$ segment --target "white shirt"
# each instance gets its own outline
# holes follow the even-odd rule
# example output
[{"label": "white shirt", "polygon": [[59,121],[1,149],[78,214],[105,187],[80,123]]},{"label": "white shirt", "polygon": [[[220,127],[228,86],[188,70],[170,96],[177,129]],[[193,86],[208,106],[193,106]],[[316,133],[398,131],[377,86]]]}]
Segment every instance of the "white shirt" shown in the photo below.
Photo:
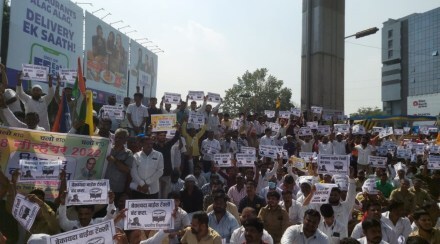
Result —
[{"label": "white shirt", "polygon": [[[381,226],[382,236],[382,240],[387,242],[391,244],[397,244],[397,237],[392,229],[392,228],[382,221],[382,217],[381,219]],[[351,237],[357,239],[364,237],[364,235],[362,227],[362,222],[358,223],[358,225],[357,223],[352,232]]]},{"label": "white shirt", "polygon": [[326,144],[322,142],[321,141],[318,145],[319,154],[332,155],[333,153],[333,144],[331,142],[327,142]]},{"label": "white shirt", "polygon": [[330,243],[328,238],[323,232],[318,229],[316,230],[315,234],[311,236],[308,238],[306,238],[303,232],[303,226],[302,224],[300,225],[294,225],[287,228],[283,235],[281,239],[281,244],[294,244],[292,243],[299,244],[328,244]]},{"label": "white shirt", "polygon": [[183,153],[186,153],[186,141],[183,136],[182,138],[181,136],[182,148],[179,148],[179,146],[180,142],[178,141],[172,146],[171,151],[171,159],[173,168],[178,168],[181,166],[182,156]]},{"label": "white shirt", "polygon": [[[27,124],[24,123],[17,119],[10,109],[8,108],[2,108],[4,109],[0,109],[0,113],[4,114],[3,115],[3,118],[7,121],[3,121],[6,122],[10,127],[24,128],[28,129],[28,128]],[[33,130],[44,131],[46,130],[44,128],[37,125],[35,129]]]},{"label": "white shirt", "polygon": [[357,163],[363,165],[368,165],[368,156],[373,154],[371,153],[374,151],[375,151],[373,146],[369,144],[364,149],[361,144],[354,147],[357,149],[358,153],[358,159]]},{"label": "white shirt", "polygon": [[[301,224],[304,216],[304,212],[302,208],[302,204],[293,199],[292,200],[292,204],[289,208],[288,210],[289,220],[292,225]],[[287,211],[287,210],[285,207],[285,203],[284,201],[280,201],[279,204],[281,207]]]},{"label": "white shirt", "polygon": [[274,146],[276,145],[275,136],[269,136],[269,137],[265,135],[264,136],[260,138],[260,142],[259,145],[269,145]]},{"label": "white shirt", "polygon": [[[368,244],[368,242],[366,238],[367,237],[363,237],[356,240],[360,242],[360,244]],[[378,244],[389,244],[388,242],[381,240],[382,241]]]},{"label": "white shirt", "polygon": [[339,142],[336,140],[335,140],[332,142],[333,146],[333,153],[336,155],[346,155],[346,144],[347,144],[345,140],[343,140],[340,142]]},{"label": "white shirt", "polygon": [[3,96],[4,96],[5,102],[6,102],[11,99],[15,97],[17,97],[17,100],[14,102],[8,105],[7,105],[9,109],[13,112],[20,112],[22,111],[19,98],[18,98],[16,93],[14,90],[7,88],[9,89],[5,89]]},{"label": "white shirt", "polygon": [[241,191],[238,190],[237,185],[232,185],[234,186],[230,187],[227,193],[228,196],[235,205],[239,206],[240,201],[246,196],[247,196],[245,184],[242,188]]},{"label": "white shirt", "polygon": [[411,223],[409,219],[407,217],[403,217],[399,218],[395,226],[392,221],[389,218],[389,211],[386,212],[382,213],[382,216],[381,221],[383,222],[392,228],[396,236],[397,237],[402,236],[406,239],[412,231],[411,227]]},{"label": "white shirt", "polygon": [[38,114],[39,116],[39,126],[43,127],[46,131],[50,131],[50,126],[48,116],[48,106],[52,100],[54,95],[54,91],[53,87],[48,87],[48,90],[47,95],[42,96],[38,101],[33,99],[32,98],[32,97],[24,93],[22,86],[17,86],[16,88],[17,94],[19,98],[23,103],[25,108],[25,113],[34,112]]},{"label": "white shirt", "polygon": [[335,220],[331,226],[327,226],[325,222],[326,221],[321,221],[318,228],[320,230],[328,237],[331,244],[339,244],[340,240],[346,237],[348,237],[348,232],[347,227],[344,226],[336,220]]},{"label": "white shirt", "polygon": [[[231,238],[229,243],[232,244],[241,244],[245,243],[245,229],[242,225],[240,228],[234,230],[234,231],[231,236]],[[267,231],[263,229],[263,232],[262,241],[268,244],[273,244],[273,240],[271,236]]]},{"label": "white shirt", "polygon": [[133,165],[131,171],[132,181],[136,183],[140,186],[144,186],[146,183],[149,187],[149,194],[154,194],[159,192],[159,178],[163,175],[164,163],[163,157],[162,153],[158,152],[159,151],[152,150],[148,156],[143,151],[137,152],[139,153],[134,154],[134,158]]},{"label": "white shirt", "polygon": [[[136,127],[139,127],[141,125],[144,118],[148,117],[148,108],[142,104],[139,106],[136,105],[136,103],[133,103],[128,105],[126,113],[131,115],[131,119],[133,123]],[[128,123],[128,127],[130,128],[134,128],[133,127],[131,123]]]},{"label": "white shirt", "polygon": [[203,154],[203,160],[209,161],[213,160],[213,154],[219,153],[221,150],[220,142],[218,140],[214,139],[210,140],[207,138],[208,139],[203,140],[201,145],[201,149]]},{"label": "white shirt", "polygon": [[308,142],[306,142],[302,140],[297,138],[299,143],[300,143],[301,147],[301,152],[312,152],[313,150],[314,139],[312,139]]},{"label": "white shirt", "polygon": [[238,148],[237,143],[233,140],[231,139],[228,143],[228,141],[223,139],[222,141],[221,139],[221,152],[224,153],[234,153],[234,154],[238,152]]},{"label": "white shirt", "polygon": [[256,193],[260,193],[260,192],[264,187],[268,186],[268,182],[276,172],[276,170],[278,167],[278,161],[275,161],[274,165],[272,169],[273,170],[267,170],[264,176],[260,173],[256,191],[258,192]]},{"label": "white shirt", "polygon": [[[66,213],[67,209],[66,205],[60,205],[58,209],[59,221],[60,227],[65,231],[69,231],[75,229],[82,228],[81,224],[80,224],[79,220],[69,220]],[[114,204],[108,204],[107,209],[107,214],[104,218],[99,218],[91,219],[91,222],[87,226],[100,223],[113,218],[113,216],[112,211],[116,209],[116,208]]]}]

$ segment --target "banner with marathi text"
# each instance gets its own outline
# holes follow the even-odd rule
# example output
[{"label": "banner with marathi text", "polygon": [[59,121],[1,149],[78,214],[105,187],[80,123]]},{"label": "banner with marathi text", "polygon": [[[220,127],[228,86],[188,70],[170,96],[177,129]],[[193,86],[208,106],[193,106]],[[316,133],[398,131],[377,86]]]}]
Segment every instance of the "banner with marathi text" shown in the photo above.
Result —
[{"label": "banner with marathi text", "polygon": [[[32,130],[7,127],[0,127],[0,166],[6,176],[10,177],[14,170],[18,168],[20,159],[33,160],[58,160],[62,161],[62,166],[65,170],[67,180],[91,180],[100,179],[104,176],[106,167],[106,157],[109,151],[110,143],[109,139],[105,138],[76,135]],[[46,193],[46,199],[53,199],[57,197],[58,191],[59,181],[35,181],[35,184],[23,183],[18,183],[17,187],[19,192],[26,193],[36,188],[43,189]]]}]

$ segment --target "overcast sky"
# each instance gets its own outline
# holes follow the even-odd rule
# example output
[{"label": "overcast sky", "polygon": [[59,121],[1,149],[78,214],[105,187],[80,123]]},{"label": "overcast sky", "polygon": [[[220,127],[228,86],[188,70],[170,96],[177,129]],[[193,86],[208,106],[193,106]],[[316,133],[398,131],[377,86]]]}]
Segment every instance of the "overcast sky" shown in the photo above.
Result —
[{"label": "overcast sky", "polygon": [[[236,83],[236,78],[242,75],[246,70],[253,71],[258,68],[269,68],[269,73],[284,81],[284,85],[292,90],[294,103],[300,104],[301,54],[302,0],[136,0],[83,0],[94,5],[81,4],[80,6],[90,11],[105,9],[94,13],[100,18],[111,12],[104,20],[110,23],[123,19],[123,23],[113,24],[117,28],[131,25],[121,31],[138,30],[128,35],[133,39],[147,37],[166,52],[159,53],[157,97],[161,97],[164,92],[176,92],[186,96],[187,90],[201,90],[219,93],[223,96],[224,91]],[[359,107],[372,106],[382,107],[380,86],[381,74],[381,31],[374,35],[359,39],[347,39],[345,46],[345,114],[355,112]],[[346,23],[345,30],[347,35],[375,26],[381,29],[383,22],[390,18],[399,18],[415,12],[421,13],[440,6],[439,0],[424,0],[420,1],[408,0],[346,0]]]}]

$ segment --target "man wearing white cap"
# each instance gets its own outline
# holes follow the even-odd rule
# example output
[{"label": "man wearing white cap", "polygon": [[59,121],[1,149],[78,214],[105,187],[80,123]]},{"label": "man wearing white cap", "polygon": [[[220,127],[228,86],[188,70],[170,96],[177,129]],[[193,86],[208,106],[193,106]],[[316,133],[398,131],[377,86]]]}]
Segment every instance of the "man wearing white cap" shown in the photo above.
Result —
[{"label": "man wearing white cap", "polygon": [[[20,71],[17,83],[16,91],[19,98],[23,102],[25,109],[25,113],[35,112],[39,114],[39,126],[43,127],[46,131],[50,131],[50,126],[48,116],[48,110],[47,108],[54,96],[54,90],[52,86],[52,76],[49,76],[48,86],[49,86],[48,90],[47,95],[42,96],[42,87],[39,85],[33,85],[31,91],[31,96],[27,95],[23,90],[22,85],[22,77]],[[59,76],[56,81],[59,82]]]}]

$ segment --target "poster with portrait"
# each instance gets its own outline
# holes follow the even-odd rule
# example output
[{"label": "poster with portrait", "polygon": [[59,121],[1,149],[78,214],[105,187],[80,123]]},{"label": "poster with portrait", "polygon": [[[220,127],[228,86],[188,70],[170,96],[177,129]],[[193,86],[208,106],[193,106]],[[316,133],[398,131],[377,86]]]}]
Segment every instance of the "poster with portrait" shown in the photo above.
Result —
[{"label": "poster with portrait", "polygon": [[128,62],[129,40],[127,36],[92,14],[86,11],[85,20],[85,52],[84,73],[87,79],[87,88],[94,92],[94,101],[100,103],[106,103],[108,95],[115,95],[118,103],[123,103],[123,98],[127,96],[128,80]]},{"label": "poster with portrait", "polygon": [[127,200],[125,205],[128,209],[126,213],[126,217],[124,223],[124,230],[133,230],[137,229],[154,230],[166,230],[174,228],[174,221],[172,216],[175,205],[174,200],[170,199],[156,199],[152,200]]},{"label": "poster with portrait", "polygon": [[136,86],[139,86],[141,94],[142,92],[146,98],[152,97],[156,97],[157,81],[158,56],[154,53],[134,40],[130,40],[130,58],[129,77],[128,96],[132,97],[135,92],[136,94]]}]

